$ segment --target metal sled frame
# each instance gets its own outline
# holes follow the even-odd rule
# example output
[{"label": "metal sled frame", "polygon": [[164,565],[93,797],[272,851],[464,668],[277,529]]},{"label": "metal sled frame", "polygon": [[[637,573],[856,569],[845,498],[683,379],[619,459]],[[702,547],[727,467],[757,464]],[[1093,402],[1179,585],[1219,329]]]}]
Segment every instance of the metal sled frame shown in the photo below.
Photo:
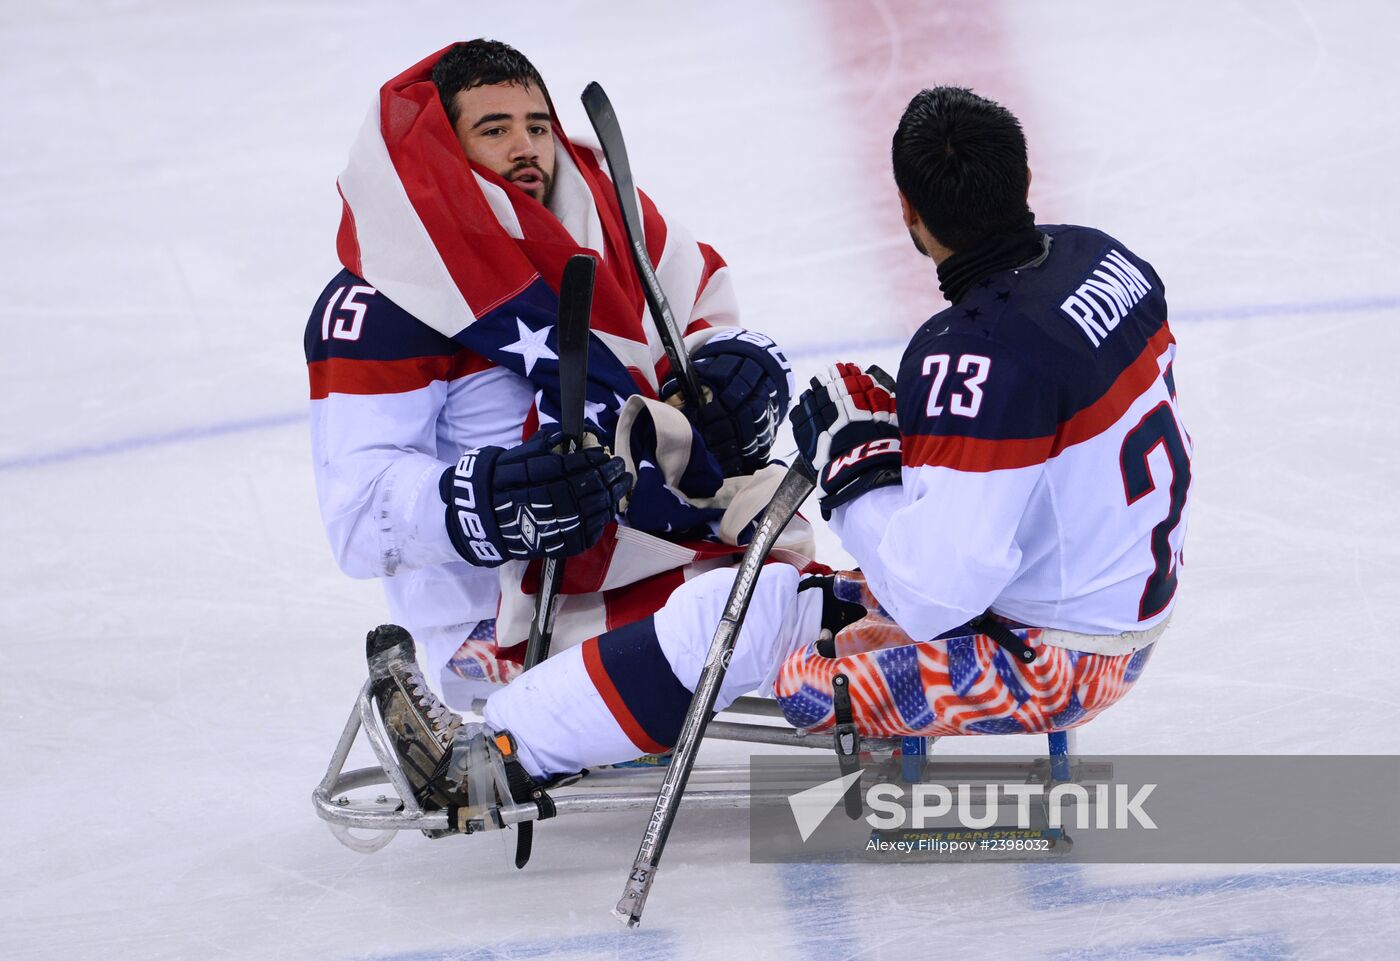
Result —
[{"label": "metal sled frame", "polygon": [[[425,811],[419,804],[393,752],[376,711],[368,680],[360,691],[328,766],[312,797],[316,812],[342,844],[361,853],[371,853],[385,846],[401,830],[419,830],[433,837],[457,831],[446,810]],[[611,769],[588,776],[589,789],[573,790],[570,784],[550,791],[557,815],[609,812],[651,808],[657,795],[654,785],[642,790],[618,790],[602,786],[611,781],[652,782],[665,768]],[[743,696],[706,727],[706,738],[834,751],[830,733],[815,734],[767,724],[723,719],[727,716],[783,718],[776,701]],[[704,782],[747,782],[748,765],[697,767],[692,780],[700,789],[686,789],[680,803],[687,809],[746,809],[751,801],[748,788],[704,789]],[[1056,782],[1073,779],[1073,731],[1049,733],[1049,761],[1034,766],[1008,760],[1005,775],[1009,779],[1043,778],[1046,773]],[[926,761],[928,737],[881,738],[861,737],[860,748],[881,756],[900,751],[902,778],[918,781]],[[502,827],[539,818],[536,804],[497,804],[466,812],[466,833]],[[351,749],[362,730],[380,766],[344,771]],[[372,799],[350,796],[352,792],[387,783],[394,793],[381,793]],[[493,779],[504,788],[505,771],[493,770]],[[378,832],[370,836],[351,834],[353,830]],[[497,792],[508,798],[508,789]]]}]

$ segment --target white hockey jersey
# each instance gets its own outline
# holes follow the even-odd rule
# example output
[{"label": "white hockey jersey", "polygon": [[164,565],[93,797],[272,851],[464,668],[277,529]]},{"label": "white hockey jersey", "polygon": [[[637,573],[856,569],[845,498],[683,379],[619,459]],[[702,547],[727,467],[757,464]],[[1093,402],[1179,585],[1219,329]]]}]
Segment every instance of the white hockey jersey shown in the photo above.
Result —
[{"label": "white hockey jersey", "polygon": [[886,610],[916,641],[936,637],[987,611],[1030,625],[1090,635],[1071,646],[1104,654],[1124,654],[1137,646],[1132,635],[1160,624],[1172,612],[1190,503],[1192,444],[1180,418],[1172,371],[1176,345],[1168,326],[1163,284],[1151,266],[1104,233],[1083,227],[1049,226],[1049,253],[1038,265],[996,273],[920,327],[903,356],[898,378],[897,402],[903,453],[902,486],[879,489],[835,511],[831,522]]}]

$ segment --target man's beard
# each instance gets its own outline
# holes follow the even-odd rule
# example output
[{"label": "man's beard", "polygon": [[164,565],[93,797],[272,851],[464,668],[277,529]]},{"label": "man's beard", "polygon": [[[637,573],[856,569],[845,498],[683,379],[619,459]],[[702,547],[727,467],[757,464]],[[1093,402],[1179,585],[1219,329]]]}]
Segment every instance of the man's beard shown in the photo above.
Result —
[{"label": "man's beard", "polygon": [[520,183],[515,184],[535,197],[535,190],[539,190],[539,196],[535,198],[547,206],[551,198],[554,184],[554,178],[543,170],[539,165],[531,163],[522,163],[513,168],[505,178],[514,183],[517,174],[525,170],[533,170],[540,175],[542,182],[539,188],[528,189]]},{"label": "man's beard", "polygon": [[927,250],[916,235],[912,228],[909,228],[908,230],[911,241],[918,252],[926,257],[930,256]]}]

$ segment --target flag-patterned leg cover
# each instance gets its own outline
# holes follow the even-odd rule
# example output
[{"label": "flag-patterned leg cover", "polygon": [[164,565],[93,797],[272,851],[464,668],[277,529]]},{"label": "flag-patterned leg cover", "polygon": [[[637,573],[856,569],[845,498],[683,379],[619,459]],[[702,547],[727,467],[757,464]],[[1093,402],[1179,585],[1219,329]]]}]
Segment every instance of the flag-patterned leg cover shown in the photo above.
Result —
[{"label": "flag-patterned leg cover", "polygon": [[870,614],[837,634],[835,659],[821,655],[813,642],[786,659],[773,686],[788,721],[796,727],[821,731],[833,726],[832,680],[838,672],[848,676],[854,720],[863,735],[881,736],[1043,733],[1081,725],[1121,698],[1131,688],[1150,658],[1152,646],[1121,656],[1091,654],[1043,644],[1039,628],[1017,628],[1013,631],[1038,653],[1035,661],[1024,665],[984,634],[964,633],[913,643],[879,606],[858,574],[838,575],[837,595],[865,604]]}]

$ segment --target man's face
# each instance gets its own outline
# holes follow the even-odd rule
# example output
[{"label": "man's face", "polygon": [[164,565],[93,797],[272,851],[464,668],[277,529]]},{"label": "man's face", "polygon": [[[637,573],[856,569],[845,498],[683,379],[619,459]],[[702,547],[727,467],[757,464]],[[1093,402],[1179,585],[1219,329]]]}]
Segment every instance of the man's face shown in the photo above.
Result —
[{"label": "man's face", "polygon": [[489,168],[542,203],[547,203],[554,183],[555,149],[551,116],[543,92],[531,85],[498,84],[478,86],[455,94],[454,104],[458,110],[455,131],[468,159]]}]

